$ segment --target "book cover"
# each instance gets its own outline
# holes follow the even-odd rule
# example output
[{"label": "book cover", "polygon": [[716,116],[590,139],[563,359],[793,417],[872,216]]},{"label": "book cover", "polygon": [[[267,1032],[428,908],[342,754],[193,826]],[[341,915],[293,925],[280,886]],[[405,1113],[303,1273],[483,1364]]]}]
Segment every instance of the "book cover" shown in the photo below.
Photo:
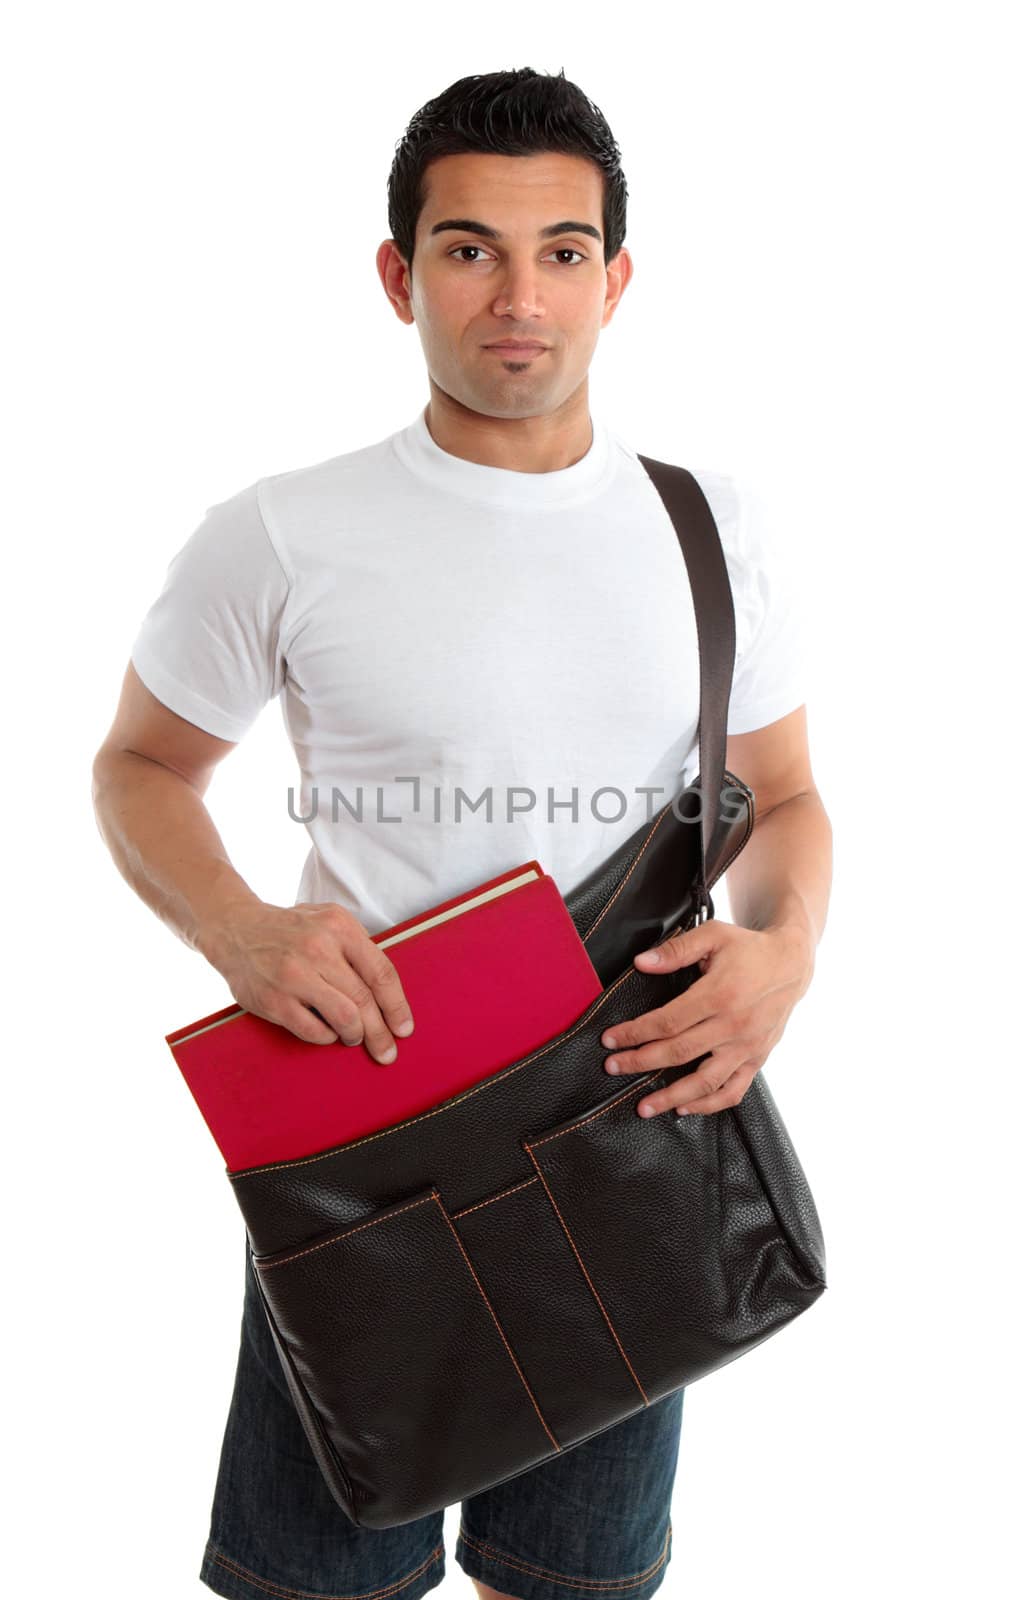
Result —
[{"label": "book cover", "polygon": [[322,1151],[406,1119],[439,1103],[538,1048],[573,1023],[603,989],[554,880],[533,860],[370,937],[388,951],[400,977],[415,1022],[413,1034],[396,1040],[397,1058],[381,1065],[360,1045],[312,1044],[234,1004],[164,1036],[230,1172]]}]

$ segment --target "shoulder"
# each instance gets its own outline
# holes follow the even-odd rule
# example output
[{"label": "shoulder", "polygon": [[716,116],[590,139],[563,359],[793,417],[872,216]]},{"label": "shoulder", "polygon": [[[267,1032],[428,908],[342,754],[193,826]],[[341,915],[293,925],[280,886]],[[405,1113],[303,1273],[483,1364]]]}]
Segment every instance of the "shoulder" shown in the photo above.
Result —
[{"label": "shoulder", "polygon": [[[746,586],[747,573],[760,561],[763,549],[759,516],[755,512],[755,500],[747,479],[742,475],[712,468],[688,466],[688,470],[698,485],[710,509],[720,540],[733,589],[738,600]],[[649,476],[641,461],[635,456],[635,472],[649,481]]]},{"label": "shoulder", "polygon": [[223,600],[227,605],[241,606],[247,597],[271,594],[283,599],[291,586],[292,572],[287,556],[270,535],[263,511],[263,480],[257,480],[208,505],[199,521],[174,553],[167,566],[164,589],[165,605],[178,595],[184,604]]},{"label": "shoulder", "polygon": [[[734,549],[741,543],[746,519],[745,514],[749,497],[748,486],[741,476],[724,471],[694,466],[681,462],[676,464],[686,468],[697,483],[710,508],[723,544]],[[621,458],[627,476],[642,484],[648,484],[652,493],[657,494],[656,488],[641,458],[646,452],[635,451],[614,428],[608,428],[611,441]]]},{"label": "shoulder", "polygon": [[291,562],[293,549],[303,550],[312,540],[316,545],[324,538],[335,539],[342,516],[359,520],[366,509],[381,505],[386,487],[395,480],[392,436],[374,443],[303,466],[264,476],[257,485],[259,509],[268,535],[287,567]]},{"label": "shoulder", "polygon": [[698,469],[693,474],[710,506],[719,534],[733,590],[743,604],[766,604],[775,586],[790,583],[786,554],[776,534],[767,504],[759,489],[748,475]]},{"label": "shoulder", "polygon": [[780,539],[763,492],[748,473],[689,466],[690,471],[708,503],[717,528],[732,591],[735,616],[738,662],[753,650],[758,639],[767,641],[773,634],[792,634],[788,649],[798,651],[797,633],[799,604],[797,577],[790,553]]}]

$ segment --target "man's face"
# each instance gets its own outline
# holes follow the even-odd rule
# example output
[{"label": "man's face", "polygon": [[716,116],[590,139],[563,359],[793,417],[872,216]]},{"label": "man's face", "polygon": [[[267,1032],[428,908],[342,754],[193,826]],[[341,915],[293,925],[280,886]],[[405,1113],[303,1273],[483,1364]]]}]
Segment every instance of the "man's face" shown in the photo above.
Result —
[{"label": "man's face", "polygon": [[[595,164],[580,157],[547,153],[518,157],[473,153],[443,157],[429,165],[425,177],[427,198],[417,224],[413,270],[402,275],[432,380],[450,397],[475,412],[507,419],[555,413],[584,382],[601,327],[608,322],[632,269],[627,251],[622,250],[608,268],[604,264],[602,238],[603,179]],[[524,352],[491,348],[498,340],[538,340],[544,348]],[[548,237],[541,233],[557,224],[568,225]],[[496,230],[496,238],[477,230],[477,225]],[[438,228],[455,221],[476,226]]]}]

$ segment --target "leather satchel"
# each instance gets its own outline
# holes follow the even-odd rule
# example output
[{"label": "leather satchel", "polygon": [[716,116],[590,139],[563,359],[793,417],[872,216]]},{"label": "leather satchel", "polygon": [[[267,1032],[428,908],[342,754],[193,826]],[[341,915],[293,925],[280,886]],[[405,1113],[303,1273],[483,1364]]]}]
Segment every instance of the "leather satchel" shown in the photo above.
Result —
[{"label": "leather satchel", "polygon": [[826,1288],[824,1242],[812,1194],[761,1070],[738,1105],[710,1114],[638,1116],[637,1103],[705,1060],[633,1075],[612,1090],[600,1038],[606,1027],[667,1003],[701,977],[699,965],[653,975],[634,968],[634,955],[714,912],[710,889],[743,848],[755,825],[754,793],[725,768],[726,721],[736,647],[732,595],[717,526],[695,477],[680,467],[639,457],[671,516],[686,559],[697,619],[701,675],[698,774],[564,899],[605,988],[578,1019],[546,1044],[439,1104],[392,1126],[303,1158],[227,1172],[246,1225],[250,1263],[287,1382],[310,1445],[335,1501],[357,1527],[399,1526],[530,1470],[756,1347],[810,1306]]}]

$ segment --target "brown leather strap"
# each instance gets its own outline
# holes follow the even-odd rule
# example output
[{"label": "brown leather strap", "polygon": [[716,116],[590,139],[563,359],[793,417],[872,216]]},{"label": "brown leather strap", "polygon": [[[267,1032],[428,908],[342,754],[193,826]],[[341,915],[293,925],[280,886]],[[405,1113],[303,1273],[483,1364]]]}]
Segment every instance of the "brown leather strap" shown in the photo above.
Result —
[{"label": "brown leather strap", "polygon": [[707,883],[710,864],[710,843],[720,804],[726,761],[726,727],[735,656],[735,614],[730,582],[718,528],[707,500],[693,474],[684,468],[641,455],[637,457],[657,488],[675,528],[686,563],[696,618],[700,667],[699,748],[699,783],[701,802],[701,847],[697,889],[700,903],[708,914],[713,910]]}]

